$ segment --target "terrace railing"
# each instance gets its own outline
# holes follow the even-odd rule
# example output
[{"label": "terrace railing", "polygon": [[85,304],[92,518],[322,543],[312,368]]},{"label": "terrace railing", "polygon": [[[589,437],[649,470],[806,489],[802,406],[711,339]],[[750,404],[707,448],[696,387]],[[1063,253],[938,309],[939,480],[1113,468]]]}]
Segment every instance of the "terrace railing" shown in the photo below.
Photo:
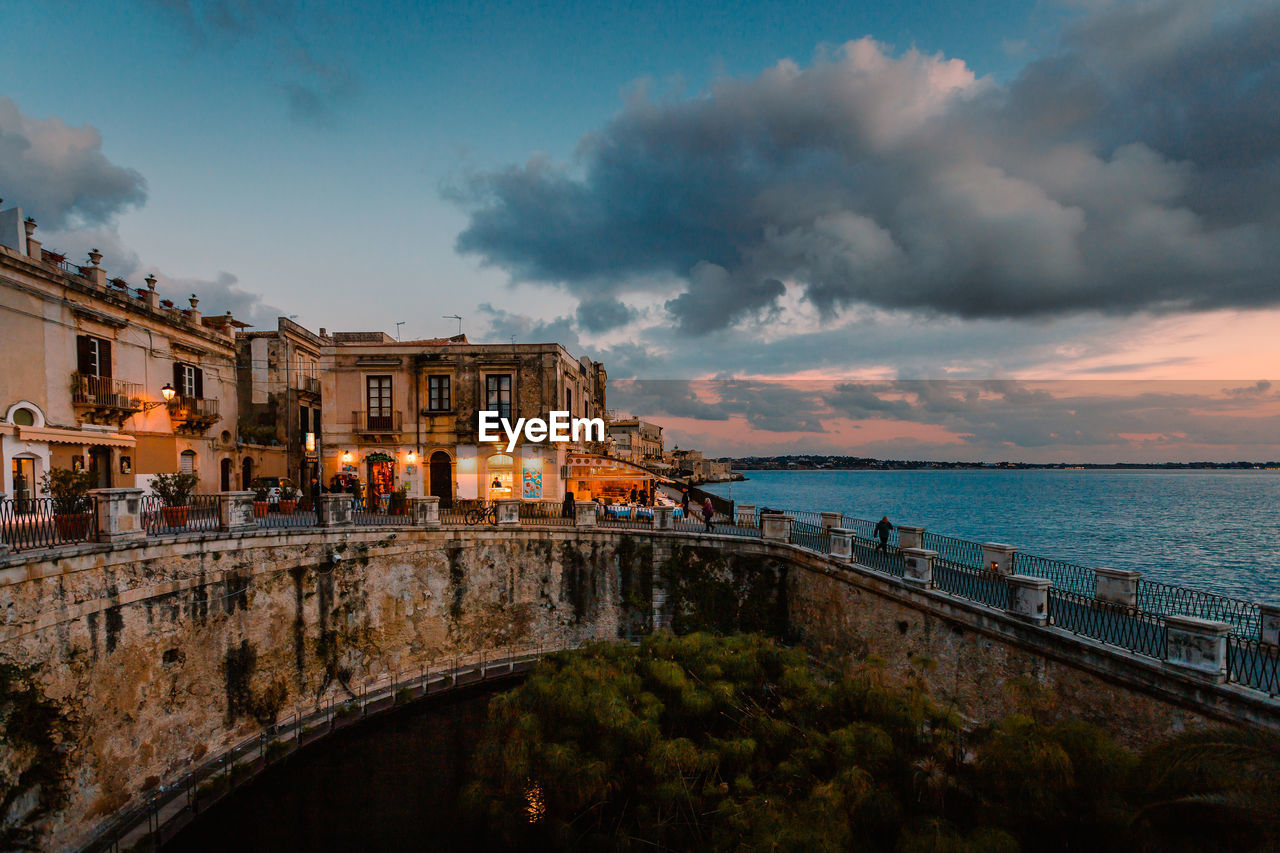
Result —
[{"label": "terrace railing", "polygon": [[94,501],[86,499],[77,506],[63,505],[51,497],[8,499],[0,501],[0,542],[15,552],[59,547],[93,541],[97,528]]}]

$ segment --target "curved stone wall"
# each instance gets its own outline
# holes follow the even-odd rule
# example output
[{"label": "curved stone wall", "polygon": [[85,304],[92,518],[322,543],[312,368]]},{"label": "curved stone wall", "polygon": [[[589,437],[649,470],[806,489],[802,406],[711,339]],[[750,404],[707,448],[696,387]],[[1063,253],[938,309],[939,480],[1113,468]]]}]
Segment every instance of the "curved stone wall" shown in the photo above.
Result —
[{"label": "curved stone wall", "polygon": [[107,816],[279,718],[356,694],[362,686],[480,651],[614,639],[666,626],[684,630],[761,630],[798,639],[856,666],[880,665],[887,679],[916,679],[975,720],[1050,698],[1058,713],[1095,719],[1136,743],[1212,719],[1278,726],[1275,701],[1230,685],[1207,685],[1146,660],[808,552],[791,545],[746,538],[617,530],[525,527],[511,529],[372,529],[272,531],[185,537],[127,547],[95,546],[55,560],[9,559],[0,571],[0,664],[35,667],[41,700],[64,711],[71,733],[69,799],[48,803],[37,773],[28,773],[35,752],[11,749],[0,763],[0,777],[27,787],[5,807],[10,825],[52,809],[40,822],[47,848],[75,848]]}]

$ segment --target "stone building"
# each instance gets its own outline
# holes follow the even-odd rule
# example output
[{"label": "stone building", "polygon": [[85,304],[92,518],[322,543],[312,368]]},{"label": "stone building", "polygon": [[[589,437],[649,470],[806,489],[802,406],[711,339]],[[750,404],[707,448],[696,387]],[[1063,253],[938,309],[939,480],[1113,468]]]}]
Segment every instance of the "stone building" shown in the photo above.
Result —
[{"label": "stone building", "polygon": [[[305,487],[320,475],[319,460],[322,426],[320,366],[324,341],[320,336],[287,318],[280,317],[276,330],[243,332],[237,334],[239,407],[237,433],[244,451],[237,470],[240,488],[247,488],[256,476],[286,477]],[[283,450],[282,464],[268,468],[255,468],[252,450],[266,447]]]},{"label": "stone building", "polygon": [[661,463],[663,456],[663,443],[662,426],[639,418],[630,417],[610,421],[607,426],[607,434],[611,442],[611,454],[617,457],[636,464],[648,464]]},{"label": "stone building", "polygon": [[235,331],[243,325],[228,315],[205,317],[194,294],[185,308],[160,298],[151,275],[143,288],[109,276],[95,250],[82,266],[44,248],[35,235],[36,223],[14,208],[0,211],[0,334],[6,366],[0,373],[0,490],[17,499],[41,497],[40,478],[52,468],[86,468],[97,473],[100,487],[147,485],[151,474],[189,470],[200,477],[200,492],[232,487],[237,454],[234,439],[237,400]]},{"label": "stone building", "polygon": [[363,490],[381,496],[402,487],[411,496],[438,495],[447,506],[455,499],[491,499],[514,497],[529,500],[562,500],[567,444],[520,442],[510,455],[503,445],[479,442],[478,411],[489,409],[511,418],[548,417],[551,411],[569,411],[573,417],[603,417],[606,375],[600,363],[574,357],[560,344],[471,344],[464,336],[399,342],[382,332],[337,332],[324,337],[321,383],[324,402],[320,458],[323,481],[357,478]]}]

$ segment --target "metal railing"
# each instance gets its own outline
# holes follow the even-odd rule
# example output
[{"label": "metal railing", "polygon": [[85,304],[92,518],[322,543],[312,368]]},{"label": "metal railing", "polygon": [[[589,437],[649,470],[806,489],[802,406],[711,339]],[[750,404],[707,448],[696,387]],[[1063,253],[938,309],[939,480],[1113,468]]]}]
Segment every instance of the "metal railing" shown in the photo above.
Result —
[{"label": "metal railing", "polygon": [[379,411],[371,412],[364,410],[353,410],[352,417],[353,432],[372,434],[397,433],[402,431],[403,413],[399,411]]},{"label": "metal railing", "polygon": [[269,504],[261,515],[255,508],[255,519],[261,528],[287,528],[316,526],[318,522],[318,514],[313,510],[303,510],[295,508],[291,511],[283,511],[279,504]]},{"label": "metal railing", "polygon": [[1048,610],[1050,623],[1056,627],[1112,645],[1158,659],[1165,657],[1167,638],[1167,630],[1162,616],[1097,599],[1092,596],[1052,587],[1048,590]]},{"label": "metal railing", "polygon": [[576,525],[574,511],[566,512],[564,505],[554,501],[523,501],[519,506],[519,516],[521,523],[568,527],[572,527]]},{"label": "metal railing", "polygon": [[156,495],[143,496],[140,500],[140,514],[142,526],[148,535],[160,535],[193,532],[215,531],[219,529],[219,494],[198,494],[190,496],[186,505],[168,506]]},{"label": "metal railing", "polygon": [[1228,680],[1265,692],[1272,696],[1280,695],[1280,646],[1264,644],[1256,640],[1229,635],[1227,639],[1227,658]]},{"label": "metal railing", "polygon": [[1144,610],[1169,615],[1183,614],[1223,622],[1229,625],[1233,634],[1246,638],[1258,637],[1260,629],[1261,616],[1259,607],[1256,603],[1204,591],[1161,583],[1140,578],[1138,582],[1137,597],[1138,607]]},{"label": "metal railing", "polygon": [[127,382],[109,377],[88,375],[72,372],[71,379],[73,404],[77,405],[134,410],[140,409],[142,387],[140,383]]},{"label": "metal railing", "polygon": [[90,497],[79,500],[56,499],[45,497],[7,499],[0,501],[0,541],[14,551],[35,550],[88,542],[94,539],[97,528],[95,503]]},{"label": "metal railing", "polygon": [[1076,564],[1017,552],[1014,556],[1012,567],[1013,573],[1051,579],[1055,588],[1093,597],[1096,589],[1096,575],[1093,570]]},{"label": "metal railing", "polygon": [[169,408],[172,415],[175,419],[191,421],[217,420],[219,416],[219,401],[215,398],[208,398],[185,395],[177,395],[170,401]]},{"label": "metal railing", "polygon": [[1010,588],[1006,578],[996,573],[960,564],[948,560],[936,559],[933,565],[933,581],[935,588],[965,599],[1006,611],[1010,605]]}]

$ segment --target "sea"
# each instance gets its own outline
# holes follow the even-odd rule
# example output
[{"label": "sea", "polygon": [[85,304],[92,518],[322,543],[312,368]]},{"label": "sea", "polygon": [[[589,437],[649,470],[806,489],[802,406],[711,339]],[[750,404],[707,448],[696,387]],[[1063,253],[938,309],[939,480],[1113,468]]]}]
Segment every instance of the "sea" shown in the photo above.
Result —
[{"label": "sea", "polygon": [[706,489],[741,503],[795,510],[838,511],[854,517],[923,526],[936,533],[983,542],[1007,542],[1028,553],[1085,565],[1135,569],[1150,579],[1258,601],[1280,601],[1280,470],[1057,470],[963,469],[933,470],[743,471],[746,481],[708,485]]}]

